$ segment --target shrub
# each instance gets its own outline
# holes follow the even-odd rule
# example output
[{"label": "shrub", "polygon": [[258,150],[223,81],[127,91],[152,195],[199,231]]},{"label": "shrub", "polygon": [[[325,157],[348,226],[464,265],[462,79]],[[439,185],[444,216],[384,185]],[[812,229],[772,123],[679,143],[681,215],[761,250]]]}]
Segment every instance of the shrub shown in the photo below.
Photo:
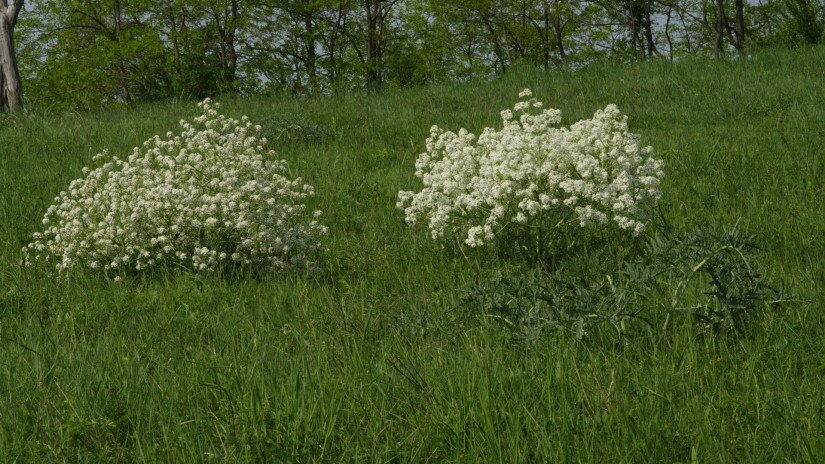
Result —
[{"label": "shrub", "polygon": [[461,236],[469,246],[479,246],[491,242],[507,228],[549,229],[576,221],[581,227],[602,226],[610,222],[637,235],[643,231],[647,210],[660,199],[659,183],[663,176],[662,161],[650,157],[653,148],[641,146],[639,136],[628,131],[627,120],[614,104],[596,112],[592,119],[579,121],[568,128],[555,128],[561,119],[559,110],[547,109],[525,88],[513,109],[501,112],[503,127],[499,130],[486,127],[478,137],[462,128],[457,134],[432,126],[425,150],[416,161],[416,175],[424,182],[422,191],[400,191],[397,206],[405,211],[406,220],[410,225],[425,220],[434,239],[452,233]]},{"label": "shrub", "polygon": [[[299,178],[290,180],[285,162],[264,159],[266,139],[255,136],[261,130],[244,117],[239,121],[220,114],[219,105],[207,99],[199,105],[203,112],[192,123],[181,121],[182,133],[150,138],[125,160],[113,157],[95,169],[83,168],[85,177],[72,181],[67,190],[59,194],[43,219],[44,231],[34,234],[33,241],[23,249],[25,262],[41,260],[51,262],[59,272],[80,266],[96,269],[108,274],[142,271],[164,265],[200,271],[212,271],[224,264],[267,266],[291,270],[316,268],[311,258],[321,247],[320,239],[327,231],[317,220],[320,211],[309,212],[304,202],[314,191]],[[94,159],[109,158],[105,150]]]}]

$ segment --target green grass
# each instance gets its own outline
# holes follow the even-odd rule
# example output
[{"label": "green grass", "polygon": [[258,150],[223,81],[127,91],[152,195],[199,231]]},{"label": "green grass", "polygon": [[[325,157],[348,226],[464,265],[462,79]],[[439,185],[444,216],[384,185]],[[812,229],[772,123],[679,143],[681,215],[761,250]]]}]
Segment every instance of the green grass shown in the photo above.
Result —
[{"label": "green grass", "polygon": [[[84,273],[64,278],[20,266],[21,250],[54,197],[103,147],[122,154],[152,135],[175,128],[178,120],[195,114],[195,104],[155,105],[93,113],[6,118],[0,131],[0,462],[721,462],[825,462],[825,181],[825,48],[793,52],[767,51],[740,63],[693,59],[674,65],[650,62],[618,67],[600,66],[569,75],[520,70],[499,81],[317,99],[241,99],[224,102],[227,112],[263,122],[304,121],[316,133],[305,143],[299,130],[269,127],[273,148],[319,192],[315,201],[331,231],[323,279],[270,275],[242,279],[166,274],[114,284]],[[522,87],[529,87],[549,106],[560,108],[568,124],[613,101],[629,115],[630,127],[666,161],[663,212],[677,230],[736,223],[759,237],[768,275],[814,303],[791,304],[757,318],[742,336],[700,336],[689,317],[676,317],[663,329],[659,313],[653,331],[638,330],[620,349],[606,339],[551,335],[534,345],[515,344],[498,322],[457,309],[458,291],[478,279],[474,260],[486,271],[504,267],[519,272],[525,264],[477,253],[470,261],[431,242],[427,230],[406,227],[394,205],[397,190],[414,188],[413,164],[431,125],[476,130],[497,123],[499,109],[510,107]],[[591,269],[595,276],[615,272],[615,268]]]}]

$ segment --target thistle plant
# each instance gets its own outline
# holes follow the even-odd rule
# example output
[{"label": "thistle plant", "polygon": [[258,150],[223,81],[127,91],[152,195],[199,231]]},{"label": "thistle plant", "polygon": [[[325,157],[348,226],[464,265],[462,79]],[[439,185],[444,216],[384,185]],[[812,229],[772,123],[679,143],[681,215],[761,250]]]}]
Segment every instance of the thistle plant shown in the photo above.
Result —
[{"label": "thistle plant", "polygon": [[514,340],[525,342],[535,342],[555,331],[566,331],[581,340],[600,327],[606,327],[615,333],[617,342],[623,340],[629,321],[648,322],[642,304],[648,298],[642,285],[636,281],[597,275],[576,276],[563,273],[548,274],[536,269],[528,272],[520,272],[509,275],[498,272],[490,279],[481,281],[463,291],[462,306],[474,313],[499,320],[512,332]]},{"label": "thistle plant", "polygon": [[[581,339],[601,326],[614,329],[619,342],[630,327],[639,327],[639,322],[666,330],[672,317],[690,316],[703,334],[742,333],[753,319],[786,303],[811,302],[785,293],[783,286],[772,283],[760,270],[758,248],[754,237],[744,232],[738,223],[730,228],[704,228],[674,234],[670,231],[648,235],[638,255],[616,260],[608,259],[589,267],[576,266],[582,271],[572,273],[570,268],[547,272],[541,268],[532,271],[498,272],[491,278],[482,280],[463,290],[462,305],[473,314],[494,318],[511,330],[516,340],[532,342],[556,331],[566,331]],[[591,263],[597,256],[580,256],[584,263]]]},{"label": "thistle plant", "polygon": [[786,295],[781,286],[774,285],[759,267],[759,250],[755,237],[744,232],[738,221],[733,227],[717,229],[699,229],[690,233],[680,234],[667,238],[658,235],[650,238],[644,258],[635,265],[656,274],[659,281],[669,289],[671,310],[693,314],[699,326],[706,330],[728,332],[742,330],[748,320],[768,309],[785,303],[806,301],[791,295]]},{"label": "thistle plant", "polygon": [[546,108],[525,88],[514,107],[501,112],[502,127],[498,129],[487,127],[477,136],[463,128],[456,133],[433,126],[426,141],[426,151],[417,158],[415,175],[424,183],[421,191],[399,191],[397,206],[404,210],[407,223],[426,222],[434,239],[453,233],[473,248],[491,243],[508,228],[552,229],[568,222],[584,227],[603,227],[610,223],[635,235],[643,232],[649,209],[661,198],[660,182],[663,177],[663,162],[652,157],[652,148],[641,146],[639,135],[629,132],[626,118],[614,104],[596,112],[591,119],[580,121],[568,127],[556,127],[561,121],[560,110]]},{"label": "thistle plant", "polygon": [[289,179],[286,161],[273,161],[274,152],[265,150],[266,139],[257,137],[260,127],[252,124],[247,117],[237,120],[218,113],[219,105],[207,99],[198,105],[203,112],[191,122],[181,121],[182,132],[152,137],[125,159],[103,152],[94,158],[103,161],[99,167],[83,169],[84,177],[72,181],[67,189],[59,194],[43,218],[44,231],[33,234],[33,241],[23,249],[25,263],[46,261],[61,272],[78,267],[90,268],[111,275],[143,271],[161,266],[180,267],[195,271],[213,271],[223,264],[263,266],[287,270],[314,270],[313,254],[322,248],[320,240],[327,230],[317,219],[322,213],[308,210],[305,201],[314,194],[313,189],[299,178]]}]

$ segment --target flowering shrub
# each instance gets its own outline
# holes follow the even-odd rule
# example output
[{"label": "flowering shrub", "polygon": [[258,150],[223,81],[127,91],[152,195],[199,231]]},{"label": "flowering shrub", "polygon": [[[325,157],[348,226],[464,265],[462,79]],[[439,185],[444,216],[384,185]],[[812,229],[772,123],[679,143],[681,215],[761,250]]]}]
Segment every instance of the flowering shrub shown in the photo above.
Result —
[{"label": "flowering shrub", "polygon": [[662,161],[650,157],[653,148],[641,146],[639,136],[628,131],[626,119],[614,104],[596,112],[592,119],[579,121],[568,128],[556,128],[561,119],[559,110],[544,109],[529,89],[525,89],[513,109],[501,111],[503,126],[500,130],[486,127],[478,137],[464,129],[456,133],[433,126],[426,142],[426,152],[421,154],[416,163],[416,176],[423,181],[424,187],[420,192],[400,191],[397,206],[404,209],[409,225],[425,219],[434,239],[449,232],[461,235],[469,246],[479,246],[494,240],[499,232],[508,225],[521,224],[527,227],[537,227],[570,216],[582,226],[602,226],[610,221],[638,236],[644,228],[645,211],[660,198],[659,185],[664,173]]},{"label": "flowering shrub", "polygon": [[[42,219],[45,231],[33,234],[34,241],[23,249],[26,263],[41,260],[53,263],[59,272],[82,265],[111,274],[144,270],[162,265],[171,265],[199,271],[212,271],[223,263],[264,265],[293,270],[314,268],[310,255],[321,248],[320,239],[328,230],[318,222],[319,211],[309,212],[303,201],[314,193],[300,178],[289,180],[285,161],[268,161],[263,156],[266,139],[255,137],[261,127],[253,126],[245,116],[239,121],[218,113],[219,105],[207,99],[199,105],[203,112],[192,123],[181,121],[182,133],[150,138],[125,160],[113,157],[95,169],[83,168],[85,177],[72,181],[67,190],[59,194]],[[95,160],[109,157],[104,150]]]}]

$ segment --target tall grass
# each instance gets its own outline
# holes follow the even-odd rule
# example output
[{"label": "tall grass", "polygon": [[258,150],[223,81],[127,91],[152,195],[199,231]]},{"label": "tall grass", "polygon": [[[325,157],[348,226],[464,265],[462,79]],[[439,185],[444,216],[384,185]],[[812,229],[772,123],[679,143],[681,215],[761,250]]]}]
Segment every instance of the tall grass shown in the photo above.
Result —
[{"label": "tall grass", "polygon": [[[55,195],[103,148],[123,153],[155,133],[164,133],[197,111],[194,104],[155,105],[78,114],[25,116],[3,119],[0,132],[0,462],[825,462],[825,313],[823,309],[825,265],[825,48],[789,52],[767,51],[737,62],[690,59],[675,65],[653,62],[614,67],[604,65],[569,74],[519,70],[498,81],[313,99],[241,99],[223,102],[227,112],[261,121],[280,157],[318,190],[315,202],[330,229],[324,276],[318,280],[298,276],[198,277],[171,272],[117,284],[80,272],[60,279],[42,269],[22,269],[20,252]],[[757,318],[741,336],[702,336],[689,317],[674,317],[667,326],[638,331],[619,347],[611,341],[550,335],[533,345],[517,344],[497,322],[462,309],[458,289],[470,286],[490,270],[528,271],[523,263],[480,252],[466,258],[431,241],[426,230],[406,227],[394,203],[397,190],[414,188],[413,164],[431,125],[478,130],[493,123],[523,87],[530,87],[547,105],[560,108],[568,124],[613,101],[629,116],[631,128],[667,162],[662,213],[676,230],[735,223],[759,237],[768,276],[815,302],[790,305]],[[593,275],[612,273],[609,261],[597,262]]]}]

